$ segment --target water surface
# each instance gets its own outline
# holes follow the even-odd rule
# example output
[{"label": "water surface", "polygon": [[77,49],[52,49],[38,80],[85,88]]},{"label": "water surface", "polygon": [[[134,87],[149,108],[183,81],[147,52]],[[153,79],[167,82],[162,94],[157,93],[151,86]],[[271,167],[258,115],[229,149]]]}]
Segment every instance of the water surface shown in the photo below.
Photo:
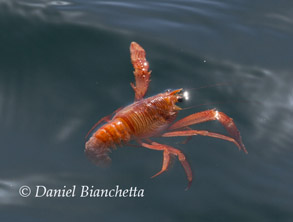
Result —
[{"label": "water surface", "polygon": [[[293,92],[292,63],[293,52],[292,37],[292,3],[288,1],[178,1],[174,0],[146,1],[96,1],[92,0],[52,1],[0,1],[0,132],[1,162],[0,191],[1,219],[7,221],[78,221],[82,218],[88,221],[148,221],[152,220],[169,221],[288,221],[293,220],[292,137]],[[169,88],[196,88],[226,82],[227,84],[190,91],[191,100],[181,106],[197,106],[180,112],[180,117],[207,109],[216,108],[232,117],[240,130],[249,155],[238,151],[234,144],[207,137],[195,137],[186,145],[180,144],[180,138],[159,140],[181,149],[186,155],[193,168],[195,178],[190,191],[184,191],[187,183],[183,169],[177,160],[168,172],[153,179],[149,178],[161,168],[162,152],[142,148],[124,147],[111,153],[112,165],[108,168],[99,168],[91,164],[84,155],[84,137],[93,124],[119,107],[131,104],[134,96],[129,83],[133,81],[132,68],[129,57],[129,45],[132,40],[140,43],[146,50],[152,73],[152,80],[148,95],[153,95]],[[21,198],[17,190],[24,185],[33,187],[39,184],[54,188],[76,185],[93,185],[97,188],[112,188],[118,185],[124,188],[136,186],[145,190],[144,198]],[[226,133],[216,121],[197,125],[195,129],[207,129],[214,132]]]}]

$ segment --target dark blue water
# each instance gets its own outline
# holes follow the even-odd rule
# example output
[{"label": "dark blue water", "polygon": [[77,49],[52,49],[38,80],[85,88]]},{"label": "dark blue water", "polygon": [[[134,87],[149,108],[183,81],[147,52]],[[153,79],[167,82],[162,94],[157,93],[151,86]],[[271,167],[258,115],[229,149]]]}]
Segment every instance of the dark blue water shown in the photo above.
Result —
[{"label": "dark blue water", "polygon": [[[174,0],[148,1],[98,1],[94,0],[50,1],[40,0],[10,1],[0,1],[0,165],[0,221],[136,221],[293,221],[293,215],[293,154],[292,150],[293,110],[293,43],[293,1],[235,1],[199,0],[178,1]],[[180,117],[207,109],[216,108],[232,117],[240,130],[249,155],[239,152],[234,144],[211,138],[196,136],[187,145],[180,144],[181,139],[159,139],[164,143],[180,148],[186,155],[193,169],[195,178],[190,190],[184,192],[187,182],[181,165],[176,161],[168,172],[153,179],[149,178],[161,169],[162,153],[144,148],[124,147],[111,153],[112,165],[108,168],[97,168],[84,156],[84,137],[93,124],[102,117],[111,113],[117,108],[132,103],[134,95],[129,83],[133,81],[132,68],[129,57],[129,45],[132,40],[140,43],[146,50],[152,73],[152,80],[148,95],[152,95],[170,88],[194,88],[226,82],[228,84],[190,91],[191,100],[181,106],[197,106],[180,112]],[[118,185],[124,189],[135,187],[144,190],[144,198],[35,198],[36,184],[55,189],[59,188],[85,185],[111,189]],[[195,126],[196,129],[207,129],[214,132],[226,133],[216,121]],[[26,184],[32,188],[32,195],[26,198],[19,196],[19,188]]]}]

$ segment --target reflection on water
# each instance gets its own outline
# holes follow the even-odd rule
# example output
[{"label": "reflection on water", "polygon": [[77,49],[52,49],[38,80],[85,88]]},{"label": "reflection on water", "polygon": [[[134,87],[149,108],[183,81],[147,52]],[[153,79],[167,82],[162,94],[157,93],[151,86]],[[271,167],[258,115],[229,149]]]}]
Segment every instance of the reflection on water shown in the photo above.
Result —
[{"label": "reflection on water", "polygon": [[[139,219],[145,221],[157,218],[169,221],[187,220],[210,221],[257,221],[287,221],[293,216],[291,210],[293,196],[291,172],[292,166],[291,138],[292,126],[293,98],[291,70],[292,45],[287,43],[292,40],[292,30],[288,28],[292,16],[280,5],[274,14],[269,2],[262,8],[249,9],[252,3],[207,1],[162,2],[102,1],[8,1],[0,4],[0,49],[0,116],[1,154],[0,204],[5,210],[4,217],[16,210],[28,218],[44,216],[44,211],[51,212],[46,217],[56,221],[56,213],[61,207],[73,222],[78,214],[90,219],[90,214],[99,219],[122,220]],[[190,91],[190,100],[183,107],[210,103],[181,111],[180,117],[206,109],[217,108],[232,117],[240,130],[249,154],[239,153],[234,145],[224,141],[202,137],[195,137],[186,145],[178,143],[178,139],[163,139],[164,143],[180,148],[187,156],[195,174],[194,184],[188,192],[184,192],[186,178],[180,164],[176,162],[168,172],[154,179],[148,179],[161,168],[162,153],[140,148],[125,147],[115,150],[111,155],[113,163],[109,169],[101,169],[94,166],[84,157],[84,137],[93,124],[119,107],[127,105],[132,102],[134,96],[129,84],[133,79],[128,49],[130,42],[135,40],[145,47],[152,72],[152,81],[148,95],[153,95],[168,88],[195,88],[223,82],[230,83],[225,85]],[[75,200],[21,198],[17,192],[21,185],[34,186],[38,184],[59,187],[66,185],[83,184],[109,188],[118,184],[125,187],[136,186],[145,188],[145,197],[141,199],[97,199]],[[221,133],[225,131],[216,123],[205,123],[194,127]],[[36,214],[34,208],[41,209]],[[13,215],[16,220],[21,216]]]},{"label": "reflection on water", "polygon": [[4,179],[2,178],[0,182],[0,206],[12,206],[25,205],[29,204],[29,201],[19,195],[19,188],[24,185],[28,185],[32,187],[33,184],[37,184],[39,183],[44,184],[48,184],[49,180],[51,184],[57,183],[56,182],[56,176],[53,177],[55,178],[47,178],[42,175],[29,175],[25,177],[23,176],[22,176],[15,179]]},{"label": "reflection on water", "polygon": [[[11,181],[3,180],[3,178],[0,182],[0,205],[17,205],[20,203],[18,194],[17,189],[19,186],[17,183]],[[11,189],[15,187],[16,189]]]}]

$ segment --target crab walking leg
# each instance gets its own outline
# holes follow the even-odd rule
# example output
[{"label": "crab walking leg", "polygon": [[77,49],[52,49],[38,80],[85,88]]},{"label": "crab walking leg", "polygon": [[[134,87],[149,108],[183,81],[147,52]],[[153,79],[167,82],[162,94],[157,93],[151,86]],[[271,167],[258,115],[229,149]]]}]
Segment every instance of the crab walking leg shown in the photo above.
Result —
[{"label": "crab walking leg", "polygon": [[163,154],[163,160],[162,169],[157,173],[150,178],[153,178],[161,174],[167,170],[170,164],[171,155],[167,149],[164,149]]},{"label": "crab walking leg", "polygon": [[134,69],[135,82],[135,86],[133,83],[130,83],[135,93],[135,101],[137,101],[143,98],[146,93],[148,89],[149,83],[150,81],[151,71],[148,71],[149,67],[149,63],[146,59],[146,55],[145,51],[140,45],[135,42],[132,42],[130,46],[131,61],[133,65]]},{"label": "crab walking leg", "polygon": [[[225,128],[232,138],[237,142],[237,146],[241,149],[246,153],[248,152],[247,151],[243,143],[239,132],[232,118],[231,118],[222,112],[216,111],[218,110],[212,109],[214,110],[208,110],[193,114],[190,115],[176,122],[169,127],[168,130],[174,130],[182,128],[188,126],[200,123],[214,120],[218,120]],[[208,132],[209,131],[205,131],[200,135],[204,134],[207,136],[215,137],[223,139],[228,140],[232,139],[226,139],[229,138],[222,135],[214,133],[209,133],[209,135],[208,135],[204,132]]]},{"label": "crab walking leg", "polygon": [[168,132],[161,135],[163,137],[167,137],[184,136],[193,136],[198,135],[207,136],[229,141],[234,143],[239,149],[239,150],[243,150],[246,154],[248,153],[245,147],[242,143],[240,143],[233,138],[220,134],[207,131],[203,130],[187,130],[183,131],[178,131]]},{"label": "crab walking leg", "polygon": [[170,164],[170,155],[171,155],[169,151],[165,148],[161,146],[156,146],[159,144],[151,141],[152,140],[147,139],[147,141],[151,143],[151,144],[144,143],[139,141],[138,143],[142,146],[151,149],[158,150],[162,150],[163,152],[163,162],[161,171],[160,171],[156,174],[151,177],[152,178],[153,178],[159,175],[168,169],[168,168]]},{"label": "crab walking leg", "polygon": [[[188,137],[184,139],[181,143],[182,144],[187,144],[192,138],[192,136],[188,136]],[[185,127],[187,131],[188,130],[192,130],[193,129],[189,127]]]},{"label": "crab walking leg", "polygon": [[[193,176],[192,175],[192,171],[190,166],[186,159],[185,155],[179,150],[173,147],[166,145],[153,142],[150,144],[145,143],[141,142],[140,145],[147,148],[157,150],[163,150],[164,152],[164,157],[162,169],[160,172],[153,176],[154,177],[162,173],[167,170],[168,166],[170,163],[170,154],[177,156],[184,169],[187,176],[188,184],[186,190],[190,188],[192,181]],[[167,156],[167,160],[166,158]]]}]

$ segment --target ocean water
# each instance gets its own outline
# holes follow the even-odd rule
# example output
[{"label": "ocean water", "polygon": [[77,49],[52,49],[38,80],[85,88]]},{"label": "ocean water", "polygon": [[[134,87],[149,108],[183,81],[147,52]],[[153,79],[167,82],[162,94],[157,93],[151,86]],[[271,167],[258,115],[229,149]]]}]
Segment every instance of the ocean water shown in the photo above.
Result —
[{"label": "ocean water", "polygon": [[[293,42],[293,1],[196,0],[122,1],[74,0],[66,1],[23,0],[1,0],[0,5],[0,176],[0,221],[148,221],[152,220],[169,221],[293,221],[293,154],[292,150],[293,112]],[[133,81],[133,71],[129,55],[129,45],[134,40],[145,48],[152,73],[152,80],[147,96],[154,95],[167,89],[189,88],[190,100],[182,104],[183,108],[193,107],[181,111],[178,118],[207,109],[216,108],[232,117],[241,133],[248,155],[238,151],[234,144],[213,138],[196,136],[186,144],[181,144],[182,138],[153,139],[183,150],[193,168],[194,180],[190,189],[185,191],[187,180],[183,169],[177,159],[167,172],[155,178],[149,178],[161,169],[162,152],[143,148],[125,146],[111,152],[112,163],[110,167],[100,168],[93,165],[84,154],[84,137],[95,122],[122,106],[132,103],[134,95],[129,83]],[[81,186],[87,186],[96,189],[115,189],[117,185],[124,190],[133,187],[144,190],[144,197],[79,197]],[[43,186],[49,189],[70,189],[76,186],[76,197],[36,197],[37,186]],[[192,127],[225,134],[225,130],[216,122],[207,122]],[[18,190],[23,186],[31,187],[30,197],[21,197]]]}]

